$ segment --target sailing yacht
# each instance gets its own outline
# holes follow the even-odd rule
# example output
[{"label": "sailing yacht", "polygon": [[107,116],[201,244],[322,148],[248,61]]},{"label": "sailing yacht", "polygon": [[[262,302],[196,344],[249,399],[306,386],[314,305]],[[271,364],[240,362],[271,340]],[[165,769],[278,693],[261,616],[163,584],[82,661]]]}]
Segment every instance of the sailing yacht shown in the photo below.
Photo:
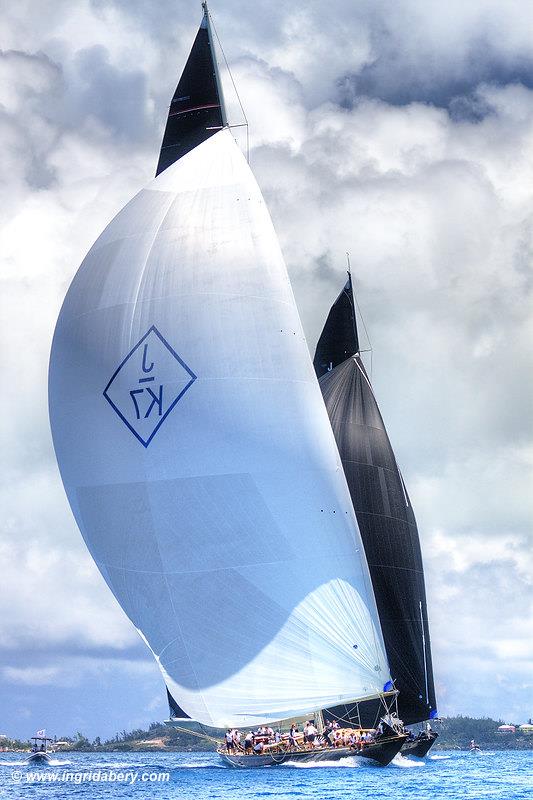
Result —
[{"label": "sailing yacht", "polygon": [[[434,720],[437,716],[423,569],[419,537],[413,509],[361,356],[351,273],[331,309],[316,348],[314,364],[346,476],[370,571],[391,672],[398,694],[398,713],[405,725]],[[373,724],[380,711],[375,702],[366,701],[353,708],[345,705],[336,709],[338,715],[349,721],[355,718],[363,724]],[[438,735],[428,724],[423,732],[405,743],[401,752],[424,757]]]},{"label": "sailing yacht", "polygon": [[[320,734],[325,710],[375,700],[387,713],[396,699],[360,531],[328,415],[313,368],[280,247],[261,192],[227,122],[208,9],[204,3],[202,21],[169,110],[156,176],[112,220],[91,248],[71,283],[56,324],[49,369],[49,410],[54,446],[65,490],[83,538],[107,584],[153,654],[167,686],[177,726],[189,722],[206,730],[274,725],[284,731],[293,721],[313,719]],[[339,757],[357,754],[387,764],[407,738],[386,723],[366,746],[337,748]],[[285,750],[281,746],[241,762],[241,755],[221,754],[231,766],[275,764],[290,758],[327,758],[328,748]]]}]

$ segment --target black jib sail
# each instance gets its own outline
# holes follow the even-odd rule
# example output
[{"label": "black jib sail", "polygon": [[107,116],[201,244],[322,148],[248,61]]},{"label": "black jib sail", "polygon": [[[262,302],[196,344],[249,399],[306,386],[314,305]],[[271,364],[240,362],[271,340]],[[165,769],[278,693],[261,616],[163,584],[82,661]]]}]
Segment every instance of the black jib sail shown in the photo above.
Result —
[{"label": "black jib sail", "polygon": [[168,689],[166,687],[168,706],[169,704],[169,712],[171,717],[181,719],[190,719],[190,717],[179,705],[175,700]]},{"label": "black jib sail", "polygon": [[223,98],[214,49],[214,45],[207,4],[203,3],[204,16],[176,90],[171,102],[156,173],[157,175],[192,149],[225,126],[226,121]]},{"label": "black jib sail", "polygon": [[[437,717],[422,560],[416,521],[367,373],[360,357],[352,286],[350,278],[330,312],[316,349],[314,364],[339,450],[362,537],[372,580],[392,677],[398,692],[398,712],[406,725]],[[368,700],[351,709],[340,707],[331,711],[340,716],[353,717],[364,725],[373,725],[379,711],[378,704]]]},{"label": "black jib sail", "polygon": [[315,370],[319,379],[325,373],[329,371],[359,351],[359,347],[355,315],[354,302],[350,276],[345,286],[330,310],[323,330],[317,344],[314,361]]}]

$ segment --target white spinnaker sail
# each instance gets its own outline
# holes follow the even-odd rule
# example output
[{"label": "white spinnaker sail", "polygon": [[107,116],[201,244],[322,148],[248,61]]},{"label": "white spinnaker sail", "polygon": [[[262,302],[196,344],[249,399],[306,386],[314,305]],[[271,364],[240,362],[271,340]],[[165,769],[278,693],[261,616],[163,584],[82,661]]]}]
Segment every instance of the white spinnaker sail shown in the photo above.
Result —
[{"label": "white spinnaker sail", "polygon": [[287,717],[381,691],[389,676],[376,609],[355,516],[331,428],[312,366],[279,244],[257,183],[227,128],[205,141],[153,180],[112,221],[89,252],[72,283],[59,316],[52,348],[49,383],[51,425],[57,457],[68,498],[87,546],[118,601],[153,651],[174,698],[191,717],[209,725],[240,725]]}]

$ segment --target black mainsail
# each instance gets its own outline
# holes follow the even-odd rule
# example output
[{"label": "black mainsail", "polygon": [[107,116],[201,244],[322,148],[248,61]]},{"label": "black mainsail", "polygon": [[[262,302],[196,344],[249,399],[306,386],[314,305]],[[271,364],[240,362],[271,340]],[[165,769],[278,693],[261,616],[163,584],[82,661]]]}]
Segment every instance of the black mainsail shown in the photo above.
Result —
[{"label": "black mainsail", "polygon": [[207,4],[203,3],[204,15],[187,61],[171,102],[156,173],[157,175],[188,152],[217,132],[227,124],[222,89],[216,59],[212,31]]},{"label": "black mainsail", "polygon": [[[415,516],[366,371],[360,356],[353,292],[350,278],[332,307],[317,345],[314,364],[339,450],[367,557],[392,676],[398,691],[398,713],[406,725],[437,717],[421,549]],[[374,725],[379,708],[374,701],[363,702],[352,708],[339,707],[333,711],[340,716],[354,717],[364,725]]]}]

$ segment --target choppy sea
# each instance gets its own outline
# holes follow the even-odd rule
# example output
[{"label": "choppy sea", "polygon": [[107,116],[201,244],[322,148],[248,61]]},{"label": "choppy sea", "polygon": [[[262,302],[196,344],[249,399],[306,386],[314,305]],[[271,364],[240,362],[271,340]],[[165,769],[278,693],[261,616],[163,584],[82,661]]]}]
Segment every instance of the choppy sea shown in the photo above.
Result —
[{"label": "choppy sea", "polygon": [[275,800],[431,800],[450,798],[456,800],[524,800],[533,798],[533,751],[468,753],[462,751],[438,752],[423,760],[398,756],[387,768],[376,766],[355,758],[334,764],[325,762],[295,766],[289,764],[270,768],[237,770],[224,766],[215,753],[78,753],[57,755],[48,767],[29,767],[20,753],[0,753],[0,798],[8,800],[27,798],[34,800],[72,797],[99,800],[106,798],[163,798],[185,800],[250,800],[254,798],[271,798]]}]

